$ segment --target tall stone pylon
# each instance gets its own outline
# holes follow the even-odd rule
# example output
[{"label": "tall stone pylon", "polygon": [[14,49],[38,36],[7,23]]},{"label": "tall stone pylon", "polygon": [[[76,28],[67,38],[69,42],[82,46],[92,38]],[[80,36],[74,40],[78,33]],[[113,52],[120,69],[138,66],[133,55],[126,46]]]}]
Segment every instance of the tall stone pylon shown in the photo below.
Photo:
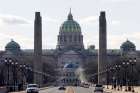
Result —
[{"label": "tall stone pylon", "polygon": [[[104,71],[107,64],[107,38],[106,23],[106,18],[105,11],[101,11],[100,13],[99,20],[99,45],[98,60],[98,69],[99,67],[98,71],[100,72]],[[105,77],[103,75],[99,75],[98,79],[98,83],[101,84],[103,84],[105,81]]]},{"label": "tall stone pylon", "polygon": [[[34,28],[34,71],[37,72],[42,72],[43,69],[42,68],[43,64],[42,66],[42,19],[40,13],[41,12],[35,12]],[[34,83],[39,84],[37,85],[42,86],[43,80],[41,79],[43,79],[41,74],[37,73],[34,73]]]}]

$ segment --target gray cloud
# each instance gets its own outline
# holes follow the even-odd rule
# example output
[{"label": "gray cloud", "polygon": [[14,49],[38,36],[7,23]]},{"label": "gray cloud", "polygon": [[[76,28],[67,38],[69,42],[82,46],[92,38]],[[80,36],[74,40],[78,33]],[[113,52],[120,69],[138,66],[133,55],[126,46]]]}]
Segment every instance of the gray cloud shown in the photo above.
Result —
[{"label": "gray cloud", "polygon": [[24,18],[19,16],[7,15],[0,15],[0,24],[8,24],[12,25],[19,24],[19,25],[24,24],[28,24],[32,23],[28,20]]},{"label": "gray cloud", "polygon": [[49,17],[44,17],[43,20],[48,22],[57,23],[61,20]]},{"label": "gray cloud", "polygon": [[99,21],[98,20],[98,16],[88,16],[86,17],[85,17],[81,19],[80,20],[81,23],[91,23]]}]

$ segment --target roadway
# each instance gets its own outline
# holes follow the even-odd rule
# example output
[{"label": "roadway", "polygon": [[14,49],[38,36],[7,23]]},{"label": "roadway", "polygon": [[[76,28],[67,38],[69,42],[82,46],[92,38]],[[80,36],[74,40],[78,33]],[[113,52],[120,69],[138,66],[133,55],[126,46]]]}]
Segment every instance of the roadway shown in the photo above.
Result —
[{"label": "roadway", "polygon": [[58,87],[54,87],[52,88],[44,89],[39,91],[39,93],[64,93],[66,92],[62,90],[58,90]]},{"label": "roadway", "polygon": [[[58,90],[59,87],[56,87],[44,88],[39,91],[39,93],[94,93],[93,90],[94,92],[94,87],[87,88],[79,87],[70,87],[72,86],[68,87],[67,86],[66,90]],[[104,88],[106,89],[104,90],[109,92],[103,92],[106,93],[133,93],[131,92],[119,91],[115,90],[111,90],[111,88],[109,89]],[[140,87],[136,87],[135,90],[136,92],[134,93],[139,93],[140,91]],[[27,93],[24,91],[20,92],[10,92],[13,93]]]},{"label": "roadway", "polygon": [[[65,89],[67,90],[58,90],[59,87],[53,87],[40,90],[39,93],[94,93],[93,90],[94,92],[94,87],[87,88],[79,87],[72,87],[70,86]],[[11,92],[14,93],[27,93],[24,91],[20,92]]]},{"label": "roadway", "polygon": [[44,90],[40,90],[40,92],[38,93],[93,93],[94,88],[92,87],[88,88],[78,87],[67,87],[66,90],[58,90],[59,87],[52,87],[54,88],[49,88]]}]

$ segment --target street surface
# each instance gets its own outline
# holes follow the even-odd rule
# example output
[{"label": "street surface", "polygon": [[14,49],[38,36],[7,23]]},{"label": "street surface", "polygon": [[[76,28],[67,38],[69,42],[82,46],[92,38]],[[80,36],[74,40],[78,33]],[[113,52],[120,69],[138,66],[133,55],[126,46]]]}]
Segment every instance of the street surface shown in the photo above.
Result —
[{"label": "street surface", "polygon": [[[87,88],[79,87],[72,87],[70,86],[65,89],[67,90],[58,90],[59,87],[53,87],[47,88],[43,88],[38,92],[41,93],[94,93],[94,87]],[[112,90],[110,87],[110,89],[106,89],[106,88],[103,90],[107,91],[103,93],[133,93],[131,92],[125,92],[123,88],[123,91]],[[135,93],[140,93],[140,87],[135,87]],[[24,91],[20,91],[22,92],[10,92],[13,93],[27,93]]]},{"label": "street surface", "polygon": [[[96,88],[92,87],[86,88],[82,87],[79,87],[69,86],[65,88],[67,89],[65,90],[61,90],[57,89],[60,87],[48,87],[40,88],[40,89],[39,93],[94,93],[94,89]],[[117,89],[115,90],[116,89],[112,89],[112,86],[108,86],[110,88],[108,89],[107,90],[107,86],[104,86],[105,87],[104,90],[105,92],[103,93],[133,93],[131,92],[125,92],[125,87],[124,85],[122,91],[118,91]],[[134,87],[135,91],[134,93],[140,93],[140,86],[136,86]],[[12,93],[27,93],[24,91],[20,91],[22,92],[9,92]]]},{"label": "street surface", "polygon": [[[55,87],[43,89],[38,92],[41,93],[94,93],[94,87],[87,88],[79,87],[72,87],[70,86],[65,89],[67,90],[58,90],[59,87]],[[11,92],[14,93],[25,93],[25,91],[21,92]],[[107,93],[106,91],[105,93]]]},{"label": "street surface", "polygon": [[77,87],[67,87],[66,90],[58,90],[59,87],[53,87],[55,88],[50,88],[43,90],[42,90],[38,93],[93,93],[93,88],[89,88]]},{"label": "street surface", "polygon": [[44,90],[40,90],[39,93],[64,93],[66,92],[62,90],[58,90],[58,87],[52,87],[54,88],[49,88]]}]

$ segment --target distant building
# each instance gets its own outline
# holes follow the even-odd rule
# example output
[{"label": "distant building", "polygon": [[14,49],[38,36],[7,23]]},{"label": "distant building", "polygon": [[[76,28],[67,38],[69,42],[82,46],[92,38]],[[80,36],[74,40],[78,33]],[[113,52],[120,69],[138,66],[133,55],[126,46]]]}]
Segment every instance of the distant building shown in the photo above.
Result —
[{"label": "distant building", "polygon": [[74,86],[80,85],[81,82],[79,77],[79,73],[77,72],[78,68],[78,65],[74,63],[69,63],[65,64],[65,65],[61,74],[62,75],[61,79],[60,84],[67,85],[76,85]]},{"label": "distant building", "polygon": [[[79,84],[80,80],[76,75],[74,72],[77,68],[83,65],[83,63],[88,62],[97,62],[98,60],[98,50],[97,48],[96,50],[94,45],[89,46],[88,50],[84,48],[83,37],[80,25],[74,19],[71,12],[70,12],[67,19],[60,27],[58,38],[57,42],[56,49],[46,49],[42,50],[42,65],[45,70],[45,64],[49,63],[52,64],[53,64],[54,68],[59,72],[57,78],[59,78],[58,81],[62,81],[65,85],[70,85]],[[33,67],[34,57],[34,50],[32,49],[21,49],[19,44],[13,40],[11,40],[5,47],[5,51],[1,51],[0,54],[1,61],[0,65],[1,66],[0,69],[4,69],[2,70],[0,70],[0,73],[1,75],[3,70],[5,72],[2,77],[0,77],[5,79],[5,81],[0,81],[0,82],[4,82],[7,83],[6,81],[8,80],[7,75],[8,75],[7,70],[8,69],[2,67],[6,64],[2,61],[4,61],[9,58],[13,60],[11,61],[15,61],[19,63],[17,64],[26,64],[32,67]],[[140,51],[136,50],[136,48],[135,44],[128,40],[122,44],[120,48],[121,49],[108,49],[107,52],[107,59],[108,63],[110,63],[117,62],[123,55],[127,54],[131,54],[131,52],[135,52],[135,56],[139,61],[140,57]],[[25,80],[19,79],[20,80],[15,82],[18,84],[21,83],[25,83],[25,81],[32,81],[33,79],[32,73],[31,76],[27,76],[29,75],[25,76],[28,77],[28,80]],[[10,73],[9,76],[10,80],[15,77],[14,76],[12,70],[12,68],[9,68]],[[19,73],[17,73],[16,73],[18,77],[23,78],[24,78],[24,75],[22,75]],[[41,63],[39,62],[34,63],[37,65]],[[10,82],[8,83],[12,84],[14,83]],[[19,71],[20,72],[20,70],[17,70],[17,72]],[[60,72],[64,72],[63,74]]]}]

